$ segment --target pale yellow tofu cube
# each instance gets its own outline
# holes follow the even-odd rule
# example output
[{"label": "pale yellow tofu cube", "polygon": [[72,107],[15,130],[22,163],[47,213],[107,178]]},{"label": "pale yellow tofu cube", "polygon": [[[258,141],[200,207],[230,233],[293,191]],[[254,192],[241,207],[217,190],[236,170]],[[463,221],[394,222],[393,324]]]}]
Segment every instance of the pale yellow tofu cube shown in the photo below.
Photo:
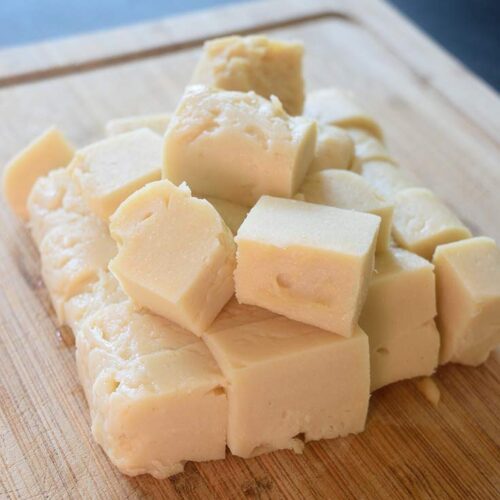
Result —
[{"label": "pale yellow tofu cube", "polygon": [[213,206],[207,201],[192,197],[187,187],[177,187],[167,180],[148,184],[128,198],[112,216],[110,224],[111,235],[117,241],[119,248],[117,256],[110,262],[109,268],[117,278],[125,291],[137,305],[144,307],[198,334],[207,328],[233,294],[234,288],[232,275],[235,265],[235,246],[233,235]]},{"label": "pale yellow tofu cube", "polygon": [[279,98],[287,112],[292,115],[298,115],[302,113],[304,98],[304,83],[302,75],[302,61],[304,49],[302,43],[279,40],[274,40],[262,35],[254,35],[246,37],[230,36],[216,39],[205,42],[201,58],[196,67],[191,82],[195,84],[201,84],[226,90],[253,91],[264,97],[269,98],[273,95]]},{"label": "pale yellow tofu cube", "polygon": [[233,234],[236,234],[239,228],[243,222],[249,210],[248,207],[218,198],[208,197],[207,199],[214,207],[222,218]]},{"label": "pale yellow tofu cube", "polygon": [[71,176],[67,168],[59,168],[51,171],[47,176],[41,177],[36,181],[30,193],[27,203],[29,218],[29,227],[35,243],[39,246],[46,234],[54,228],[74,222],[82,216],[90,214],[88,208],[81,195],[80,190]]},{"label": "pale yellow tofu cube", "polygon": [[318,134],[316,146],[315,155],[309,167],[309,172],[315,172],[327,169],[349,169],[353,160],[354,154],[354,145],[348,133],[341,128],[330,125],[318,124]]},{"label": "pale yellow tofu cube", "polygon": [[403,379],[431,374],[436,369],[439,352],[439,335],[433,322],[436,310],[435,278],[432,264],[420,256],[398,248],[390,248],[385,252],[377,254],[375,261],[375,270],[368,290],[368,294],[359,319],[359,324],[369,337],[370,349],[371,383],[372,390]]},{"label": "pale yellow tofu cube", "polygon": [[161,479],[183,471],[185,462],[190,460],[199,461],[223,459],[225,455],[227,424],[227,401],[224,389],[225,381],[213,358],[201,340],[184,347],[159,351],[133,359],[124,366],[110,364],[108,368],[101,371],[92,388],[92,432],[95,439],[103,448],[113,463],[122,472],[129,475],[149,474]]},{"label": "pale yellow tofu cube", "polygon": [[398,192],[408,188],[421,186],[419,182],[410,172],[399,167],[387,161],[371,161],[362,163],[360,171],[361,175],[384,197],[389,200],[393,200],[395,196]]},{"label": "pale yellow tofu cube", "polygon": [[371,392],[382,387],[395,382],[416,377],[433,375],[438,365],[440,342],[440,336],[433,319],[429,322],[395,336],[388,337],[376,344],[369,335],[370,349]]},{"label": "pale yellow tofu cube", "polygon": [[415,254],[400,248],[389,248],[386,252],[378,253],[375,259],[375,269],[369,287],[367,296],[359,320],[360,326],[371,338],[380,335],[391,335],[418,327],[434,318],[436,314],[436,300],[434,267],[429,261]]},{"label": "pale yellow tofu cube", "polygon": [[51,170],[66,166],[72,159],[74,152],[73,148],[68,142],[62,133],[55,127],[51,127],[33,141],[24,149],[17,154],[5,167],[3,173],[3,193],[6,200],[13,212],[24,220],[28,219],[27,199],[32,188],[38,178],[47,175]]},{"label": "pale yellow tofu cube", "polygon": [[365,130],[371,135],[378,139],[382,140],[383,136],[382,131],[379,125],[354,99],[352,94],[337,88],[325,88],[307,94],[304,110],[304,115],[313,118],[319,122],[339,126],[345,128],[356,128]]},{"label": "pale yellow tofu cube", "polygon": [[442,244],[472,237],[470,231],[446,205],[429,190],[422,188],[408,188],[397,193],[394,198],[393,235],[398,245],[421,256],[430,260],[436,247]]},{"label": "pale yellow tofu cube", "polygon": [[248,93],[214,90],[201,86],[194,86],[187,89],[173,117],[165,137],[163,177],[177,184],[185,181],[197,196],[222,198],[241,205],[252,206],[264,194],[286,197],[293,196],[303,180],[314,154],[316,135],[316,123],[303,117],[288,117],[276,97],[269,101],[252,92]]},{"label": "pale yellow tofu cube", "polygon": [[437,323],[441,336],[442,347],[440,355],[440,363],[454,362],[474,366],[481,364],[500,343],[500,250],[492,239],[483,236],[438,246],[435,251],[433,261],[436,271],[438,315]]},{"label": "pale yellow tofu cube", "polygon": [[296,320],[348,337],[354,334],[373,268],[375,247],[380,221],[379,216],[298,201],[263,196],[249,213],[239,230],[236,239],[238,247],[235,277],[236,296],[239,302],[262,307]]},{"label": "pale yellow tofu cube", "polygon": [[325,170],[307,176],[305,181],[300,190],[305,201],[324,205],[370,213],[380,216],[381,220],[377,243],[377,251],[382,251],[388,248],[390,239],[393,210],[393,204],[384,199],[366,180],[359,175],[349,171],[341,170]]},{"label": "pale yellow tofu cube", "polygon": [[239,314],[235,315],[235,324],[225,317],[223,327],[216,322],[204,338],[227,380],[228,414],[228,445],[233,455],[249,457],[280,449],[291,449],[300,453],[304,446],[298,434],[303,434],[305,441],[333,438],[364,430],[369,398],[369,364],[367,336],[357,327],[350,339],[278,316],[265,319],[251,309],[248,316],[244,306],[240,306]]},{"label": "pale yellow tofu cube", "polygon": [[81,293],[88,284],[98,279],[99,271],[106,269],[110,260],[116,254],[116,245],[110,236],[106,224],[95,216],[90,215],[79,217],[55,228],[48,232],[42,240],[40,246],[42,276],[48,290],[59,321],[64,323],[64,303],[73,296]]},{"label": "pale yellow tofu cube", "polygon": [[78,151],[69,167],[75,180],[81,188],[82,194],[91,211],[100,217],[106,220],[127,197],[135,191],[150,182],[160,179],[161,175],[162,153],[162,139],[156,134],[145,128],[103,140]]},{"label": "pale yellow tofu cube", "polygon": [[109,137],[143,128],[146,128],[159,135],[163,136],[167,128],[171,118],[171,113],[164,113],[162,114],[153,114],[139,115],[113,119],[107,122],[106,127],[106,133]]}]

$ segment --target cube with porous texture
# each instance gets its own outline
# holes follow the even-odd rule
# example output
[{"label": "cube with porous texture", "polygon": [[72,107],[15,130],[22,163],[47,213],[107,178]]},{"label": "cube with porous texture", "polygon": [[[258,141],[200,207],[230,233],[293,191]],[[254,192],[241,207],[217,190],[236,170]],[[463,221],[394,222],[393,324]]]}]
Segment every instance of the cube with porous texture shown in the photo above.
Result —
[{"label": "cube with porous texture", "polygon": [[82,192],[83,196],[91,211],[100,217],[106,220],[129,195],[147,183],[160,179],[161,175],[162,153],[162,140],[157,134],[145,128],[119,135],[100,141],[78,151],[69,167]]},{"label": "cube with porous texture", "polygon": [[377,254],[375,261],[375,270],[368,289],[368,294],[359,319],[359,324],[368,335],[370,346],[371,386],[372,390],[403,379],[419,376],[429,375],[436,369],[439,351],[439,335],[433,321],[436,311],[435,279],[432,264],[417,255],[398,248],[391,248],[384,252]]},{"label": "cube with porous texture", "polygon": [[204,338],[227,380],[228,414],[228,446],[234,455],[249,457],[279,449],[291,449],[300,453],[305,445],[299,435],[306,441],[338,437],[364,430],[369,398],[369,361],[367,336],[357,327],[350,339],[279,316],[266,318],[253,308],[247,312],[247,306],[239,305],[238,315],[233,313],[234,323],[221,312],[222,325],[216,320]]},{"label": "cube with porous texture", "polygon": [[292,197],[303,180],[314,154],[316,135],[316,123],[303,117],[288,117],[277,98],[272,97],[270,101],[252,92],[246,93],[211,89],[201,86],[188,87],[173,116],[165,137],[163,176],[176,184],[186,181],[196,196],[221,198],[242,205],[251,206],[264,194],[286,197]]},{"label": "cube with porous texture", "polygon": [[262,35],[254,35],[246,37],[230,36],[216,39],[205,42],[201,58],[196,67],[191,83],[200,84],[227,90],[253,91],[264,97],[269,98],[273,95],[279,98],[287,112],[292,115],[298,115],[302,113],[304,98],[304,86],[302,71],[303,44],[296,42],[270,39]]},{"label": "cube with porous texture", "polygon": [[382,387],[395,382],[412,378],[432,375],[438,366],[440,342],[440,336],[433,319],[420,326],[403,332],[398,335],[373,340],[369,334],[370,354],[370,362],[371,392]]},{"label": "cube with porous texture", "polygon": [[166,179],[148,184],[129,197],[112,216],[110,224],[111,235],[118,242],[118,255],[109,263],[109,268],[117,278],[125,291],[137,305],[144,307],[198,334],[207,328],[234,292],[232,276],[235,264],[235,247],[233,235],[213,206],[208,201],[192,197],[188,188],[184,186],[178,187]]},{"label": "cube with porous texture", "polygon": [[170,121],[171,115],[170,113],[164,113],[162,114],[152,114],[131,116],[113,119],[107,122],[106,127],[106,132],[107,136],[112,136],[133,131],[142,128],[146,128],[162,136],[164,135]]},{"label": "cube with porous texture", "polygon": [[393,235],[398,245],[421,256],[430,260],[436,247],[442,244],[472,237],[470,231],[446,205],[431,191],[423,188],[408,188],[397,193],[394,198]]},{"label": "cube with porous texture", "polygon": [[110,260],[116,253],[116,244],[111,238],[106,224],[94,215],[89,215],[78,217],[54,228],[42,239],[40,246],[42,276],[51,298],[55,310],[60,322],[64,323],[64,303],[73,296],[79,294],[90,283],[98,279],[99,271],[106,269]]},{"label": "cube with porous texture", "polygon": [[4,196],[11,209],[24,220],[28,219],[27,199],[33,186],[38,178],[47,175],[51,170],[67,166],[75,152],[62,133],[55,127],[51,127],[33,141],[24,149],[17,154],[5,167],[3,173],[3,190]]},{"label": "cube with porous texture", "polygon": [[337,88],[325,88],[307,94],[304,110],[304,115],[313,118],[319,122],[339,126],[345,128],[356,128],[365,130],[377,139],[382,139],[383,135],[380,127],[373,117],[368,114],[354,99],[350,93]]},{"label": "cube with porous texture", "polygon": [[406,171],[391,163],[386,161],[370,161],[364,162],[361,166],[360,173],[380,194],[389,200],[393,200],[396,194],[404,189],[415,187],[419,187],[419,183],[410,172]]},{"label": "cube with porous texture", "polygon": [[263,196],[249,213],[239,230],[236,239],[238,247],[235,277],[236,296],[239,302],[263,307],[292,319],[313,325],[344,336],[350,336],[354,333],[372,272],[375,248],[380,220],[379,216],[298,201]]},{"label": "cube with porous texture", "polygon": [[368,182],[359,175],[350,171],[330,169],[308,175],[299,192],[304,196],[304,201],[314,203],[370,213],[382,217],[377,242],[377,251],[382,251],[388,248],[391,232],[393,209],[393,204],[384,199]]},{"label": "cube with porous texture", "polygon": [[353,160],[354,152],[354,144],[347,132],[340,128],[330,125],[318,124],[318,134],[315,155],[310,165],[309,170],[310,173],[327,169],[349,169]]},{"label": "cube with porous texture", "polygon": [[436,271],[438,315],[437,323],[441,336],[440,364],[452,362],[475,366],[484,362],[492,351],[500,344],[500,250],[493,240],[483,236],[438,246],[434,254],[433,261]]},{"label": "cube with porous texture", "polygon": [[35,183],[28,198],[27,205],[29,217],[29,227],[35,243],[39,246],[46,234],[55,228],[74,222],[83,215],[89,215],[89,210],[81,195],[80,190],[67,168],[54,169],[46,176],[40,177]]}]

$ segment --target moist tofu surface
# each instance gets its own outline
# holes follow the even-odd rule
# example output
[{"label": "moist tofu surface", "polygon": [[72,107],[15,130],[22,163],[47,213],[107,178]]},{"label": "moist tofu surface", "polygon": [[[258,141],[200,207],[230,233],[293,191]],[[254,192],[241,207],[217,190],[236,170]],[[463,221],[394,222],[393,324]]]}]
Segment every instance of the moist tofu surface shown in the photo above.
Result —
[{"label": "moist tofu surface", "polygon": [[158,135],[147,129],[143,128],[103,140],[78,151],[70,166],[72,174],[81,189],[83,197],[93,213],[106,220],[127,197],[141,187],[150,182],[160,179],[162,159],[162,140]]},{"label": "moist tofu surface", "polygon": [[268,197],[262,197],[248,215],[241,227],[236,238],[238,247],[235,277],[236,296],[239,302],[263,307],[279,314],[346,336],[353,334],[366,293],[373,266],[374,253],[380,218],[373,215],[292,200]]},{"label": "moist tofu surface", "polygon": [[196,67],[192,80],[192,84],[202,84],[227,90],[248,91],[253,91],[264,97],[269,98],[273,95],[279,98],[287,112],[292,115],[301,115],[304,101],[304,84],[302,74],[302,60],[304,48],[301,43],[290,41],[274,40],[262,35],[254,35],[245,37],[231,36],[216,39],[205,42],[201,58]]},{"label": "moist tofu surface", "polygon": [[212,89],[202,86],[188,87],[172,118],[165,137],[163,177],[170,180],[175,184],[187,183],[196,196],[221,198],[241,205],[252,206],[264,194],[288,197],[293,196],[302,182],[314,154],[316,135],[316,123],[304,117],[288,117],[277,98],[265,99],[252,92],[246,93]]},{"label": "moist tofu surface", "polygon": [[214,207],[207,201],[192,197],[186,187],[179,188],[166,180],[148,184],[128,198],[113,215],[110,226],[111,234],[118,243],[118,255],[109,263],[109,268],[118,279],[125,291],[136,304],[173,321],[193,332],[199,334],[207,328],[234,292],[232,273],[235,265],[235,246],[233,236]]},{"label": "moist tofu surface", "polygon": [[483,236],[438,246],[433,259],[436,270],[438,308],[438,327],[442,337],[442,346],[440,356],[440,363],[455,362],[474,366],[483,363],[500,342],[500,250],[492,239]]},{"label": "moist tofu surface", "polygon": [[352,172],[332,169],[308,175],[300,190],[304,197],[304,201],[346,209],[370,213],[382,217],[377,242],[377,251],[382,251],[388,248],[391,233],[393,205],[382,197],[364,178]]},{"label": "moist tofu surface", "polygon": [[360,170],[360,174],[383,196],[387,199],[393,201],[396,194],[406,188],[419,187],[418,181],[412,178],[410,173],[387,161],[370,161],[363,163]]},{"label": "moist tofu surface", "polygon": [[397,193],[394,198],[393,235],[398,245],[427,259],[431,260],[435,249],[438,245],[472,237],[470,231],[446,205],[441,201],[429,190],[422,188],[408,188]]},{"label": "moist tofu surface", "polygon": [[37,179],[46,175],[52,170],[68,165],[74,154],[74,150],[60,130],[55,127],[51,127],[34,140],[14,157],[4,168],[2,182],[3,194],[11,209],[22,219],[27,220],[29,215],[27,205],[27,201],[31,190]]},{"label": "moist tofu surface", "polygon": [[216,321],[204,338],[228,381],[228,445],[234,455],[248,457],[278,449],[286,448],[301,452],[304,443],[296,436],[303,432],[306,441],[341,436],[362,431],[365,424],[369,394],[369,375],[368,344],[366,335],[359,329],[348,339],[319,329],[278,316],[264,319],[251,310],[246,323],[242,321],[246,313],[245,306],[238,306],[242,308],[232,324],[226,317],[222,329]]}]

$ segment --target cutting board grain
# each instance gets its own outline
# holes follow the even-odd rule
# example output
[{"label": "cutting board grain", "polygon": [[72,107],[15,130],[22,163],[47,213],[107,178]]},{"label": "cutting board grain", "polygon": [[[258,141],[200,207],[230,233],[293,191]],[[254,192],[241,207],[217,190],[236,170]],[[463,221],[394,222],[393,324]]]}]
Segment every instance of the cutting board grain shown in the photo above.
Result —
[{"label": "cutting board grain", "polygon": [[[233,32],[268,32],[275,36],[302,39],[306,45],[305,71],[309,90],[333,84],[352,89],[367,108],[380,119],[394,155],[440,195],[476,233],[490,235],[500,242],[500,102],[493,92],[384,3],[367,0],[329,2],[257,2],[172,18],[149,24],[69,40],[0,52],[0,164],[52,122],[61,127],[78,146],[101,137],[106,119],[137,113],[172,110],[189,78],[203,39]],[[498,498],[500,490],[500,406],[499,361],[493,357],[479,369],[451,365],[441,368],[435,377],[442,394],[441,403],[435,409],[419,393],[413,380],[383,388],[372,396],[366,432],[361,435],[309,444],[302,456],[283,451],[244,461],[229,455],[225,461],[186,465],[186,472],[163,482],[147,477],[128,478],[118,473],[90,437],[88,410],[76,375],[73,348],[58,328],[40,277],[38,255],[25,228],[0,204],[0,498],[87,498],[98,499],[149,498]]]}]

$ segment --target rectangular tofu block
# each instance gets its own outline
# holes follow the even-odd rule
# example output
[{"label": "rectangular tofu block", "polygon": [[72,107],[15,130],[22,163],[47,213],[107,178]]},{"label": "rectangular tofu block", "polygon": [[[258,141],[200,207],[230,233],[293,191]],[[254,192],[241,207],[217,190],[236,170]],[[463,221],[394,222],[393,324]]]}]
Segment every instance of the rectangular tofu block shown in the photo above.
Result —
[{"label": "rectangular tofu block", "polygon": [[469,230],[448,207],[429,190],[422,188],[410,188],[398,192],[394,197],[393,235],[398,245],[431,261],[435,248],[439,245],[468,238],[472,236]]},{"label": "rectangular tofu block", "polygon": [[170,121],[171,115],[170,113],[164,113],[162,114],[155,114],[139,115],[113,119],[107,122],[106,127],[106,133],[108,137],[137,130],[137,129],[146,128],[159,135],[163,136],[167,128]]},{"label": "rectangular tofu block", "polygon": [[368,336],[370,346],[371,390],[375,390],[390,383],[409,378],[431,374],[437,366],[440,339],[433,320],[436,313],[435,279],[432,264],[421,257],[399,248],[390,248],[385,252],[377,254],[375,261],[375,270],[368,290],[368,294],[358,322]]},{"label": "rectangular tofu block", "polygon": [[110,225],[111,234],[118,244],[118,255],[109,263],[109,268],[117,278],[125,291],[136,304],[179,324],[196,334],[201,334],[212,322],[222,308],[234,293],[233,275],[236,248],[233,235],[213,206],[206,200],[194,198],[186,186],[177,187],[167,179],[148,184],[125,200],[111,218]]},{"label": "rectangular tofu block", "polygon": [[293,196],[302,182],[314,154],[316,135],[316,123],[303,117],[289,117],[275,96],[268,100],[251,92],[222,91],[201,86],[192,86],[187,89],[173,116],[165,137],[163,176],[176,184],[186,181],[195,195],[203,197],[214,197],[228,200],[241,205],[252,206],[264,194],[286,197]]},{"label": "rectangular tofu block", "polygon": [[69,167],[82,192],[83,196],[91,211],[105,220],[113,213],[123,200],[139,188],[150,182],[160,179],[162,159],[162,139],[156,134],[144,128],[100,141],[78,151]]},{"label": "rectangular tofu block", "polygon": [[3,194],[12,211],[24,220],[28,219],[27,199],[32,188],[38,178],[47,175],[51,170],[67,166],[74,154],[73,148],[68,142],[60,130],[55,127],[51,127],[34,140],[24,149],[17,154],[5,167],[3,171]]},{"label": "rectangular tofu block", "polygon": [[375,259],[375,269],[368,289],[368,293],[359,320],[360,327],[371,337],[393,335],[418,327],[434,318],[437,312],[436,307],[435,278],[433,265],[425,259],[405,250],[398,248],[389,248],[386,252],[378,253]]},{"label": "rectangular tofu block", "polygon": [[311,173],[327,169],[350,169],[354,156],[354,144],[348,133],[341,128],[325,124],[318,124],[318,133],[314,158],[311,163],[309,169],[309,173]]},{"label": "rectangular tofu block", "polygon": [[218,198],[208,197],[207,200],[212,204],[234,235],[235,235],[246,217],[249,210],[248,207]]},{"label": "rectangular tofu block", "polygon": [[420,184],[409,171],[403,169],[387,161],[369,161],[362,164],[360,170],[360,174],[383,196],[387,199],[393,201],[395,196],[398,192],[408,188],[419,187]]},{"label": "rectangular tofu block", "polygon": [[204,338],[228,382],[228,445],[233,455],[249,457],[280,449],[290,449],[301,453],[304,442],[297,436],[302,433],[306,441],[337,437],[359,432],[364,429],[368,406],[369,392],[368,338],[358,327],[349,339],[317,328],[277,316],[267,319],[258,318],[258,313],[250,312],[247,322],[242,321],[246,314],[243,308],[237,316],[233,325],[225,318],[225,325],[221,328],[217,320]]},{"label": "rectangular tofu block", "polygon": [[483,236],[438,246],[434,254],[433,261],[436,271],[438,315],[437,323],[441,336],[440,364],[452,362],[475,366],[484,362],[492,351],[500,344],[500,250],[492,239]]},{"label": "rectangular tofu block", "polygon": [[186,461],[205,461],[225,458],[227,419],[227,403],[222,375],[204,343],[199,340],[182,348],[162,350],[133,359],[124,366],[111,364],[100,372],[92,388],[92,434],[121,472],[129,475],[150,474],[160,479],[182,472]]},{"label": "rectangular tofu block", "polygon": [[383,136],[382,131],[378,123],[355,101],[350,93],[337,88],[325,88],[307,94],[304,110],[304,115],[314,119],[319,122],[346,128],[355,128],[366,130],[369,134],[378,139],[382,140]]},{"label": "rectangular tofu block", "polygon": [[304,197],[304,201],[346,209],[369,213],[379,216],[381,220],[377,243],[377,251],[382,251],[388,248],[391,232],[393,209],[393,204],[384,199],[369,183],[359,175],[350,171],[330,169],[308,175],[300,190]]},{"label": "rectangular tofu block", "polygon": [[438,365],[440,342],[440,336],[433,320],[413,329],[407,330],[396,336],[392,336],[384,339],[380,337],[379,342],[373,342],[369,335],[370,351],[370,362],[371,388],[372,392],[386,385],[399,381],[422,376],[428,376],[433,374]]},{"label": "rectangular tofu block", "polygon": [[64,304],[67,300],[81,292],[90,283],[97,280],[99,271],[106,269],[110,260],[116,253],[116,245],[109,235],[107,225],[95,216],[89,215],[79,217],[72,221],[54,228],[44,236],[39,248],[41,259],[42,276],[49,293],[59,321],[64,324]]},{"label": "rectangular tofu block", "polygon": [[263,307],[292,319],[316,326],[343,336],[351,336],[355,331],[360,311],[365,298],[373,267],[374,253],[380,220],[379,216],[297,201],[263,196],[249,213],[239,230],[236,239],[238,245],[235,278],[236,295],[239,302]]},{"label": "rectangular tofu block", "polygon": [[292,115],[298,115],[302,113],[304,99],[304,83],[302,75],[302,61],[304,49],[303,44],[296,42],[270,39],[262,35],[242,36],[230,36],[216,39],[205,42],[201,58],[196,67],[192,79],[192,84],[201,84],[227,90],[233,90],[245,92],[252,91],[268,99],[273,95],[279,98],[286,111]]}]

